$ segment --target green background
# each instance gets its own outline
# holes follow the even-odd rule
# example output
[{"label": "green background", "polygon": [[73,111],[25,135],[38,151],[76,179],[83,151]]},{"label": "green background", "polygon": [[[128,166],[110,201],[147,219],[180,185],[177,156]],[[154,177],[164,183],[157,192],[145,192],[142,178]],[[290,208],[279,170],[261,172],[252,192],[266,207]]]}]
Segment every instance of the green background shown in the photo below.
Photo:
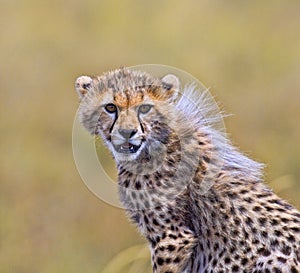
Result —
[{"label": "green background", "polygon": [[110,69],[147,63],[165,64],[177,67],[191,73],[208,87],[225,112],[235,114],[225,119],[226,127],[234,143],[253,158],[267,164],[266,179],[277,192],[291,203],[300,208],[300,37],[300,4],[298,0],[279,1],[275,0],[229,1],[214,0],[200,1],[139,1],[135,0],[113,1],[74,1],[0,0],[0,121],[0,272],[100,272],[109,261],[122,250],[144,242],[135,229],[127,220],[124,211],[106,204],[98,199],[86,188],[76,169],[72,155],[71,136],[73,122],[78,105],[78,100],[73,88],[76,77],[83,74],[100,74]]}]

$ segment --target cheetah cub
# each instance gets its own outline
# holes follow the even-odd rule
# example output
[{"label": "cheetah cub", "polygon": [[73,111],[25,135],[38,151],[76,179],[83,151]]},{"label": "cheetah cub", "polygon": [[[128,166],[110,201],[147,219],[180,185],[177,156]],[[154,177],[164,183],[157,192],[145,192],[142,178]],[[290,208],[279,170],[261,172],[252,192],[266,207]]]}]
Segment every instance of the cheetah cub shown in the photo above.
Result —
[{"label": "cheetah cub", "polygon": [[223,134],[213,127],[214,118],[207,118],[210,108],[204,94],[199,95],[194,85],[181,86],[178,78],[171,74],[158,78],[140,71],[121,68],[96,77],[80,76],[75,83],[80,100],[79,112],[81,123],[91,134],[102,137],[117,163],[119,192],[120,199],[129,216],[149,243],[152,259],[153,272],[158,273],[243,272],[247,273],[270,272],[300,272],[300,212],[274,194],[263,182],[261,172],[262,166],[243,155],[233,147]]}]

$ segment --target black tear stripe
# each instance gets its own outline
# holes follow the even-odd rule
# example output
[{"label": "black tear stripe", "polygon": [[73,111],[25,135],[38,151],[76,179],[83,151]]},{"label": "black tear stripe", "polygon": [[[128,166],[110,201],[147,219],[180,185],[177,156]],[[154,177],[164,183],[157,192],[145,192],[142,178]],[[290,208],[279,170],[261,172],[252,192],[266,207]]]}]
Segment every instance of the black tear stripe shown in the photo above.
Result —
[{"label": "black tear stripe", "polygon": [[141,121],[140,116],[138,113],[138,119],[141,129],[142,133],[144,133],[144,128]]},{"label": "black tear stripe", "polygon": [[113,122],[111,127],[110,128],[109,133],[111,134],[112,131],[116,121],[117,121],[118,117],[118,113],[116,111],[115,116],[115,118]]}]

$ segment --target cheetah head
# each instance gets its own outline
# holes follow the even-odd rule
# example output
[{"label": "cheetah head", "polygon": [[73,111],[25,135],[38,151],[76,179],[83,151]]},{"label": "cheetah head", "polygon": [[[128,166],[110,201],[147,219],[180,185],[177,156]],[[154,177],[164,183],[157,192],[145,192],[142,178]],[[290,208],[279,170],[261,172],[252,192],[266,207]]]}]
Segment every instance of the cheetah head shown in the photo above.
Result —
[{"label": "cheetah head", "polygon": [[174,113],[168,107],[176,97],[180,83],[176,76],[169,74],[162,78],[155,78],[143,72],[122,68],[97,77],[82,76],[78,78],[75,83],[76,90],[81,101],[79,109],[79,114],[81,122],[90,133],[96,135],[101,135],[117,161],[132,161],[143,155],[149,154],[149,145],[155,141],[166,142],[169,135],[173,120]]}]

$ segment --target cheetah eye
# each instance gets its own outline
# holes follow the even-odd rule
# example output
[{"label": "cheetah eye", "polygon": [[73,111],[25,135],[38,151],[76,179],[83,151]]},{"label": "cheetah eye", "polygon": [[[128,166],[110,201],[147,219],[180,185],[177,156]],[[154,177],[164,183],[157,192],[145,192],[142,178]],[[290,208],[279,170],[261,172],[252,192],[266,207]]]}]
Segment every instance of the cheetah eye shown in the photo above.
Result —
[{"label": "cheetah eye", "polygon": [[145,104],[146,105],[142,105],[140,106],[138,112],[139,110],[139,113],[145,114],[149,112],[151,110],[152,106],[153,105],[149,105]]},{"label": "cheetah eye", "polygon": [[105,110],[109,113],[115,113],[117,110],[117,108],[114,104],[110,103],[105,106]]}]

